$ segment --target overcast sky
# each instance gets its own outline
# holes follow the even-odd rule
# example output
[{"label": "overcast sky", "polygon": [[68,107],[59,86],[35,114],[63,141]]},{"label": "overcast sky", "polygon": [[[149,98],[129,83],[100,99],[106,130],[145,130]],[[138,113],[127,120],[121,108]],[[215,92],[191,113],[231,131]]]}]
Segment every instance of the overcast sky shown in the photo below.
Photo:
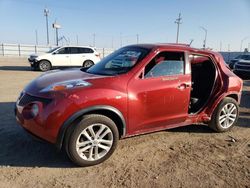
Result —
[{"label": "overcast sky", "polygon": [[193,39],[193,46],[198,48],[202,47],[205,33],[199,26],[205,27],[208,31],[207,40],[207,45],[215,50],[222,50],[227,51],[229,46],[231,51],[235,50],[239,51],[242,39],[244,48],[250,46],[250,4],[250,0],[176,0],[172,1],[168,0],[126,0],[120,1],[116,0],[93,0],[89,1],[85,0],[80,1],[72,0],[0,0],[0,43],[12,43],[35,44],[36,40],[35,30],[37,30],[39,44],[46,44],[46,26],[43,11],[46,6],[49,10],[49,25],[50,43],[55,45],[55,32],[52,27],[52,23],[56,20],[62,27],[59,31],[59,36],[64,36],[70,40],[71,44],[76,44],[76,39],[78,35],[79,44],[84,45],[93,45],[95,36],[95,45],[98,47],[112,47],[112,45],[117,48],[125,44],[136,43],[138,33],[140,43],[164,42],[171,43],[176,41],[176,31],[177,26],[174,22],[180,12],[182,16],[182,23],[180,26],[180,32],[179,41],[182,43],[188,43]]}]

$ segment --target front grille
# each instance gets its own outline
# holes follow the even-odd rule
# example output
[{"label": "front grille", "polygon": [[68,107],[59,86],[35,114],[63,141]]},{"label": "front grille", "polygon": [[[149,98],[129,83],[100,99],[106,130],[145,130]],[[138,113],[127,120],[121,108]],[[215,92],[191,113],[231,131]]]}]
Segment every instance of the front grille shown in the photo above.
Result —
[{"label": "front grille", "polygon": [[32,96],[25,93],[21,98],[18,104],[18,105],[23,106],[24,106],[32,102],[38,101],[43,103],[46,104],[50,103],[51,101],[51,99],[44,98]]},{"label": "front grille", "polygon": [[235,67],[235,69],[243,69],[250,70],[250,66],[242,66],[239,64],[238,63]]}]

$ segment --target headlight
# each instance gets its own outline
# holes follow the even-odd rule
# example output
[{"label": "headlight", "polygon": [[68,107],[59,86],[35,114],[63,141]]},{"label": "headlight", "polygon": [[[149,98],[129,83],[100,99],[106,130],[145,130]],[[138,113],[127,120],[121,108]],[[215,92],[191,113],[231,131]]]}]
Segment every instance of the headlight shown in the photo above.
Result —
[{"label": "headlight", "polygon": [[41,92],[56,91],[70,89],[80,87],[86,87],[91,85],[90,83],[79,79],[80,80],[73,80],[62,82],[56,83],[49,86],[41,90]]},{"label": "headlight", "polygon": [[236,62],[233,66],[233,69],[237,68],[236,67]]},{"label": "headlight", "polygon": [[34,59],[38,58],[38,56],[30,56],[30,59]]},{"label": "headlight", "polygon": [[36,117],[38,115],[39,111],[39,106],[37,104],[33,104],[31,108],[31,113],[33,117]]}]

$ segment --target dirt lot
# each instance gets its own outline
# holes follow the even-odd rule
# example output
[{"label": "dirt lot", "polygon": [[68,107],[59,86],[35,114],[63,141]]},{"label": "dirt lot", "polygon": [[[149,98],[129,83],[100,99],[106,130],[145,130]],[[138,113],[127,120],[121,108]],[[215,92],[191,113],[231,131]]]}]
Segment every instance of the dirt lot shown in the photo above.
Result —
[{"label": "dirt lot", "polygon": [[[64,154],[55,150],[54,146],[49,144],[36,141],[27,135],[16,123],[13,111],[13,106],[17,97],[26,84],[41,73],[30,71],[26,59],[14,58],[0,58],[0,187],[235,187],[250,187],[250,80],[245,80],[240,112],[240,118],[237,126],[230,132],[221,134],[215,133],[208,128],[203,126],[192,125],[184,128],[180,128],[126,139],[120,141],[117,149],[111,158],[107,161],[97,166],[85,168],[80,168],[73,165]],[[228,136],[235,138],[236,142],[232,142]]]}]

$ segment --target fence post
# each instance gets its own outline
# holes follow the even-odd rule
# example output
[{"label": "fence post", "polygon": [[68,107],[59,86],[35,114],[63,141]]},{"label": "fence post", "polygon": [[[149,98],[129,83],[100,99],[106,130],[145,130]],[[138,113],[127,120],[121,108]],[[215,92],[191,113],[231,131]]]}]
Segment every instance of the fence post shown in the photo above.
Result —
[{"label": "fence post", "polygon": [[105,49],[103,48],[102,56],[104,59],[105,53]]},{"label": "fence post", "polygon": [[20,45],[21,44],[18,44],[18,48],[19,56],[21,56]]},{"label": "fence post", "polygon": [[35,44],[35,53],[37,53],[37,46]]},{"label": "fence post", "polygon": [[4,57],[4,44],[2,42],[2,54]]}]

